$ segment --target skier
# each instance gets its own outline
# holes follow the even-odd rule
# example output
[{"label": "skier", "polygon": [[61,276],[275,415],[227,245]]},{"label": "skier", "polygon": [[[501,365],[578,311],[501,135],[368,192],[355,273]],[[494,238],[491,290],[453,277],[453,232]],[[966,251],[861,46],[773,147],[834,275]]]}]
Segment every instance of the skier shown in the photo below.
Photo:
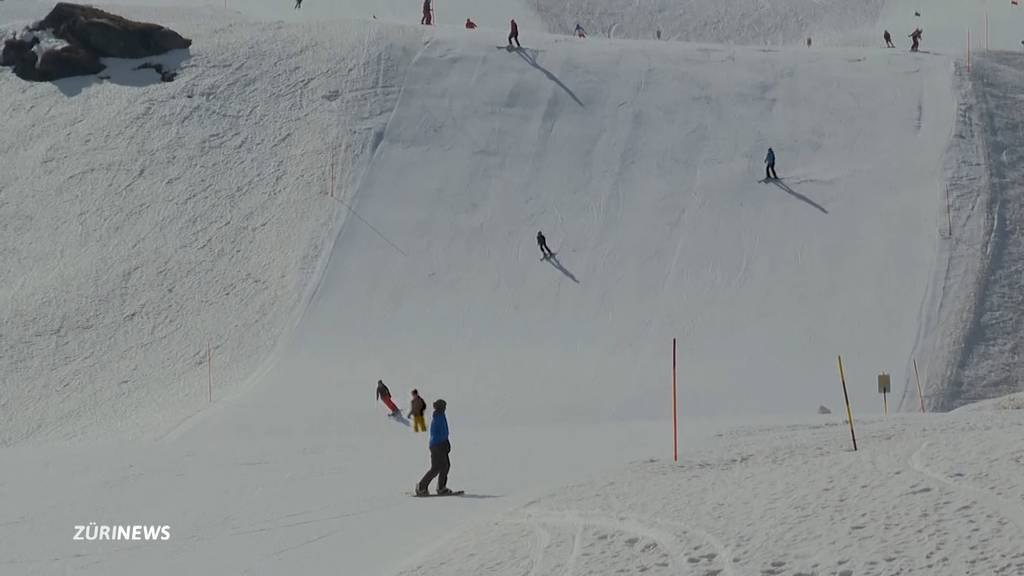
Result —
[{"label": "skier", "polygon": [[578,22],[575,27],[575,35],[579,38],[586,38],[586,34],[584,29]]},{"label": "skier", "polygon": [[517,47],[521,48],[518,38],[519,33],[518,30],[518,26],[515,20],[511,18],[510,27],[510,32],[508,38],[508,48],[512,48],[512,41],[515,40]]},{"label": "skier", "polygon": [[542,231],[538,231],[536,239],[539,247],[542,253],[543,258],[546,259],[551,257],[554,255],[547,245],[545,236],[543,235]]},{"label": "skier", "polygon": [[446,409],[446,402],[442,399],[438,399],[433,404],[433,414],[429,434],[429,449],[431,457],[431,468],[417,484],[415,495],[420,496],[427,496],[430,482],[436,477],[438,478],[437,489],[437,495],[447,495],[453,492],[447,488],[448,473],[450,469],[450,456],[451,446],[448,438],[449,432],[445,413]]},{"label": "skier", "polygon": [[474,22],[469,18],[467,18],[465,24],[465,28],[468,29],[473,30],[471,29],[476,29],[477,27],[476,23]]},{"label": "skier", "polygon": [[884,30],[883,38],[886,44],[887,48],[895,48],[895,45],[893,44],[891,36],[888,30]]},{"label": "skier", "polygon": [[911,52],[919,52],[919,43],[924,30],[916,28],[909,37],[912,41]]},{"label": "skier", "polygon": [[408,417],[412,419],[414,432],[427,432],[427,427],[425,421],[424,413],[426,409],[426,401],[419,395],[418,390],[414,389],[411,393],[412,397]]},{"label": "skier", "polygon": [[765,180],[778,179],[777,175],[775,171],[775,155],[773,149],[770,147],[765,158],[764,162],[766,165],[766,175]]},{"label": "skier", "polygon": [[400,411],[391,399],[391,395],[390,391],[381,379],[378,382],[376,393],[376,398],[385,404],[385,405],[391,412],[391,416],[400,415]]},{"label": "skier", "polygon": [[422,11],[421,25],[432,25],[432,15],[431,0],[424,0]]},{"label": "skier", "polygon": [[294,8],[295,9],[301,9],[301,7],[303,0],[296,0],[296,2]]}]

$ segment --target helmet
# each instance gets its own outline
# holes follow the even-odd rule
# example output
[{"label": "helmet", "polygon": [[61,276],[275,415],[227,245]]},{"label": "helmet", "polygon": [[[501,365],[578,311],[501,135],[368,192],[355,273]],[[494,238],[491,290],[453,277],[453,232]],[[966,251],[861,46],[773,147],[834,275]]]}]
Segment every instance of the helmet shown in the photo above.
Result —
[{"label": "helmet", "polygon": [[438,399],[433,402],[433,406],[434,410],[443,412],[446,408],[446,403],[444,399]]}]

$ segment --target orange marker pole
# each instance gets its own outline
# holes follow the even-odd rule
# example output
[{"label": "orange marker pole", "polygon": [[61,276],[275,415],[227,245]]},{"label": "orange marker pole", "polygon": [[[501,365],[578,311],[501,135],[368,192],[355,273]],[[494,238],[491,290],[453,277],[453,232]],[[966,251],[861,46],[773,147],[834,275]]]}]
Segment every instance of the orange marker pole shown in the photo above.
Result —
[{"label": "orange marker pole", "polygon": [[676,338],[673,338],[673,347],[672,356],[673,360],[672,373],[672,387],[673,409],[673,435],[674,457],[674,461],[678,461],[678,437],[677,414],[677,365],[676,342]]}]

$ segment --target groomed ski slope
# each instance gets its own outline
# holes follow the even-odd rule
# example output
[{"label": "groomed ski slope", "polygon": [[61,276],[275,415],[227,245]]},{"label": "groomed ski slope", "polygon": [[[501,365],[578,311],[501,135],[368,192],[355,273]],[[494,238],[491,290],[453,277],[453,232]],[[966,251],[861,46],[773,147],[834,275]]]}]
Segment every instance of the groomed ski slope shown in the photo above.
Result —
[{"label": "groomed ski slope", "polygon": [[[392,574],[449,528],[484,521],[565,484],[637,459],[665,455],[670,337],[679,337],[686,445],[703,437],[690,419],[767,412],[804,412],[838,399],[834,353],[844,352],[858,410],[874,404],[873,373],[886,368],[898,376],[912,343],[935,231],[931,211],[941,176],[938,167],[952,124],[948,60],[888,52],[737,49],[664,43],[578,42],[559,37],[541,37],[520,54],[497,48],[490,36],[438,30],[416,52],[365,172],[341,197],[350,207],[310,306],[267,373],[235,397],[219,400],[154,443],[2,452],[6,491],[21,496],[4,509],[0,554],[15,573],[42,574],[69,568],[79,573],[271,573],[349,570],[354,574]],[[455,450],[452,484],[479,497],[456,500],[405,500],[425,464],[424,440],[385,418],[371,388],[382,377],[402,400],[414,385],[429,398],[447,398]],[[89,521],[170,524],[172,541],[139,546],[48,537]],[[767,146],[774,145],[786,189],[760,182]],[[270,48],[248,54],[246,71],[269,71],[281,58]],[[562,267],[540,261],[533,236],[544,229]],[[238,26],[236,32],[263,30],[262,42],[275,38],[274,28]]]},{"label": "groomed ski slope", "polygon": [[[904,378],[938,233],[932,208],[942,187],[941,158],[952,127],[949,63],[939,58],[872,51],[767,51],[651,43],[591,43],[549,37],[519,52],[508,52],[481,35],[437,35],[415,59],[372,165],[351,202],[361,218],[348,218],[291,353],[281,361],[280,378],[336,381],[358,399],[379,376],[402,392],[416,386],[460,405],[460,420],[479,422],[579,422],[665,417],[672,337],[678,337],[685,413],[710,417],[740,413],[805,412],[832,398],[837,384],[836,353],[846,353],[849,379],[867,388],[880,370]],[[778,154],[781,183],[763,183],[763,156],[770,145]],[[558,259],[543,263],[533,237],[543,229]],[[877,408],[874,396],[854,395],[856,409]]]}]

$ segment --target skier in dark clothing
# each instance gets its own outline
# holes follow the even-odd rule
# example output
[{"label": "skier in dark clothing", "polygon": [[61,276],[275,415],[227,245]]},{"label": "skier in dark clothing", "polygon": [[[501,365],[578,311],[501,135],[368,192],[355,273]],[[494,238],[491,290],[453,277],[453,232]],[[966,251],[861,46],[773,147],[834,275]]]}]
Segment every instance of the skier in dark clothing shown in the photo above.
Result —
[{"label": "skier in dark clothing", "polygon": [[433,414],[429,434],[429,449],[431,457],[431,468],[417,484],[415,495],[420,496],[427,496],[430,482],[437,476],[437,495],[443,495],[451,494],[451,490],[447,488],[448,475],[450,468],[450,460],[449,455],[451,447],[448,437],[448,427],[445,413],[446,409],[446,402],[442,399],[438,399],[433,404]]},{"label": "skier in dark clothing", "polygon": [[766,165],[766,173],[765,180],[778,179],[777,175],[775,171],[775,155],[773,149],[769,148],[766,156],[764,161]]},{"label": "skier in dark clothing", "polygon": [[919,43],[923,32],[920,28],[916,28],[909,37],[912,41],[911,52],[919,52]]},{"label": "skier in dark clothing", "polygon": [[516,46],[521,48],[518,38],[518,27],[516,22],[513,18],[510,23],[510,33],[508,37],[508,47],[511,48],[513,40],[515,40]]},{"label": "skier in dark clothing", "polygon": [[383,382],[383,381],[379,379],[376,391],[376,398],[385,404],[390,411],[392,416],[400,415],[400,411],[391,398],[391,394],[387,386]]},{"label": "skier in dark clothing", "polygon": [[892,41],[891,35],[888,30],[885,30],[883,36],[887,48],[895,48],[895,46],[893,42]]},{"label": "skier in dark clothing", "polygon": [[408,417],[412,419],[414,432],[426,432],[427,428],[424,415],[426,408],[426,401],[419,395],[418,390],[414,389],[411,393],[412,397]]},{"label": "skier in dark clothing", "polygon": [[545,236],[543,235],[542,231],[538,231],[537,236],[537,243],[541,251],[544,258],[548,258],[554,255],[547,245]]},{"label": "skier in dark clothing", "polygon": [[431,0],[424,0],[421,21],[421,25],[432,25],[432,14]]},{"label": "skier in dark clothing", "polygon": [[294,8],[295,9],[300,9],[302,4],[303,0],[296,0],[296,2]]}]

